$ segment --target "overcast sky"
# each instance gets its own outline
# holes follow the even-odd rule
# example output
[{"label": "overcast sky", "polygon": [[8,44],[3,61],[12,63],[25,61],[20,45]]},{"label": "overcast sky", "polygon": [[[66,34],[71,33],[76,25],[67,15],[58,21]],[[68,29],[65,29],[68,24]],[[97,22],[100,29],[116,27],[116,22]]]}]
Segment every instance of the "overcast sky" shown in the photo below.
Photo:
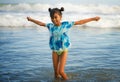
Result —
[{"label": "overcast sky", "polygon": [[120,5],[120,0],[0,0],[0,3],[45,3],[43,4],[47,3],[51,3],[49,4],[55,3],[53,4],[58,3],[68,3],[81,4],[102,4],[115,5]]}]

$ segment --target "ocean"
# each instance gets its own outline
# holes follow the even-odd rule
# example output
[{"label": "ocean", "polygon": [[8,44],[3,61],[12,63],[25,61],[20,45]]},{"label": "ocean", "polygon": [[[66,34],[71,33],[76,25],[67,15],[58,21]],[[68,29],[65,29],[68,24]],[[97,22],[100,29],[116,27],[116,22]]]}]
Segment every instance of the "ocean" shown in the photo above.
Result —
[{"label": "ocean", "polygon": [[[23,3],[19,3],[17,4],[0,4],[0,82],[120,82],[120,6],[118,5],[96,5],[92,4],[84,5],[77,5],[68,3],[52,5],[50,4],[43,4],[37,3],[33,4]],[[72,44],[70,49],[69,50],[68,57],[66,65],[65,70],[69,78],[69,81],[57,80],[54,79],[54,75],[52,63],[52,58],[51,51],[49,47],[49,31],[45,28],[34,24],[28,21],[27,21],[26,17],[29,16],[33,18],[37,19],[43,22],[47,23],[51,22],[49,15],[48,8],[58,7],[60,8],[61,6],[65,8],[65,12],[64,10],[63,15],[62,21],[74,21],[96,16],[100,16],[101,18],[99,22],[94,21],[83,25],[73,26],[73,28],[71,28],[69,33],[71,41]]]}]

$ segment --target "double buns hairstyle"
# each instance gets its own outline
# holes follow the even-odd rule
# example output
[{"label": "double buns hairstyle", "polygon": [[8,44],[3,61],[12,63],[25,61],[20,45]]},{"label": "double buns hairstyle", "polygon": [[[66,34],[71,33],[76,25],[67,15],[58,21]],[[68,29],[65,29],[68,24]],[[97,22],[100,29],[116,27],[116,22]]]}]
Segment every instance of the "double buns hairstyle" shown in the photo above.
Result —
[{"label": "double buns hairstyle", "polygon": [[48,10],[50,14],[50,17],[53,18],[54,14],[57,13],[61,16],[62,16],[62,11],[64,11],[64,8],[62,6],[59,10],[59,8],[52,8],[54,9],[49,8]]}]

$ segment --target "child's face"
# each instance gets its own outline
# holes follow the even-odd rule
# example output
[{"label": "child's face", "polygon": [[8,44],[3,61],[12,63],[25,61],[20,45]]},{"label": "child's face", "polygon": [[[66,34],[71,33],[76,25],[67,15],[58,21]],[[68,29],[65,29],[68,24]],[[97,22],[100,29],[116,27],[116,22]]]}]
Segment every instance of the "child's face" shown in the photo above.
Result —
[{"label": "child's face", "polygon": [[51,19],[51,20],[56,26],[60,26],[61,23],[60,22],[62,17],[57,13],[55,13]]}]

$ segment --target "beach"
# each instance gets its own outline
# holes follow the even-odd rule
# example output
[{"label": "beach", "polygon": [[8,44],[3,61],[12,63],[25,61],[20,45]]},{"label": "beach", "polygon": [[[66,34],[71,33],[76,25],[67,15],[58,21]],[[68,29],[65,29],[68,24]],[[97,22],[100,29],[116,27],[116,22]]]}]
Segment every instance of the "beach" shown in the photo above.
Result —
[{"label": "beach", "polygon": [[[28,16],[35,18],[44,22],[49,23],[50,21],[48,10],[47,9],[52,5],[46,4],[3,4],[1,5],[0,6],[0,19],[1,17],[0,24],[0,82],[66,82],[62,80],[56,80],[55,81],[54,76],[51,51],[49,47],[49,32],[47,28],[39,26],[27,21],[26,18]],[[120,6],[112,6],[111,5],[110,10],[104,11],[106,10],[102,8],[110,8],[107,5],[103,7],[103,5],[95,6],[97,5],[88,5],[88,7],[84,6],[86,5],[80,5],[82,6],[77,5],[75,6],[70,4],[66,4],[67,6],[63,4],[61,5],[65,6],[66,10],[63,15],[63,21],[67,20],[72,21],[85,18],[96,16],[100,16],[101,20],[97,22],[93,22],[83,25],[77,26],[73,26],[70,30],[69,32],[71,43],[72,44],[69,50],[68,57],[66,65],[65,70],[69,78],[68,82],[119,82],[120,80],[120,21],[120,17],[119,12]],[[80,11],[75,10],[75,8],[79,8],[80,7]],[[72,8],[75,7],[72,11],[68,8]],[[37,7],[41,8],[40,10],[35,8]],[[85,10],[82,11],[82,9],[87,9]]]}]

